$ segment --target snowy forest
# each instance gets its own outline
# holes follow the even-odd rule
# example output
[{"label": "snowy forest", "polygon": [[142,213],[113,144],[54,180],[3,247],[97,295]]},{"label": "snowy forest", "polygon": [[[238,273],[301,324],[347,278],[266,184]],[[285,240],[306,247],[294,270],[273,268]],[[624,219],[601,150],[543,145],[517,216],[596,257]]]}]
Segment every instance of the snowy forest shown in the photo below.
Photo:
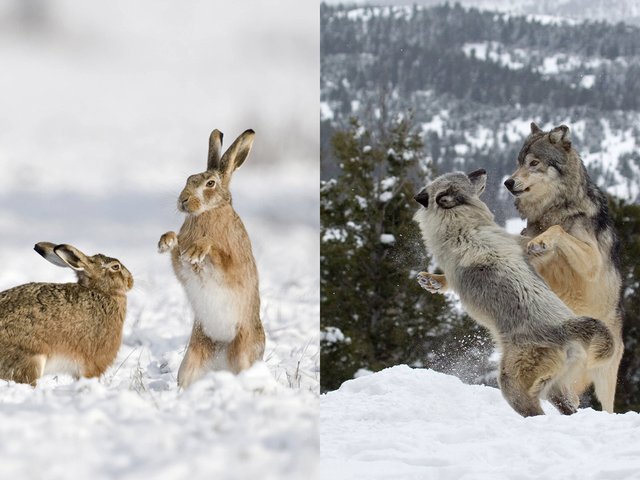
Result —
[{"label": "snowy forest", "polygon": [[412,218],[417,206],[411,198],[429,176],[454,170],[487,169],[489,179],[484,198],[501,224],[520,225],[511,198],[501,182],[515,169],[517,153],[533,119],[546,129],[565,122],[571,129],[575,145],[595,182],[610,195],[610,206],[622,243],[623,258],[626,353],[621,365],[615,410],[640,409],[639,375],[640,297],[636,260],[640,251],[640,157],[637,146],[640,142],[640,29],[629,25],[482,11],[451,4],[435,6],[345,6],[321,5],[321,334],[322,344],[321,379],[323,391],[337,389],[345,380],[400,363],[452,373],[467,382],[495,385],[495,357],[490,338],[461,311],[455,297],[433,297],[418,287],[414,274],[430,265]]}]

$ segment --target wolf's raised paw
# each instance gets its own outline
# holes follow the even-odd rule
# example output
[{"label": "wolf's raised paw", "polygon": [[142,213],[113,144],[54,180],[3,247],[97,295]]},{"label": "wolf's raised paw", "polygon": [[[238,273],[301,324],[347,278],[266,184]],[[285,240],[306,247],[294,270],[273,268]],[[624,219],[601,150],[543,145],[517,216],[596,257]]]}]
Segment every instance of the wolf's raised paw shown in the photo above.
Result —
[{"label": "wolf's raised paw", "polygon": [[538,256],[546,253],[551,250],[551,244],[543,239],[537,238],[531,240],[527,245],[527,255]]},{"label": "wolf's raised paw", "polygon": [[417,276],[418,284],[424,289],[431,293],[440,293],[443,287],[442,283],[435,279],[430,273],[426,272],[420,272]]},{"label": "wolf's raised paw", "polygon": [[170,231],[162,235],[158,243],[158,253],[164,253],[172,250],[178,245],[178,241],[177,236],[175,232]]}]

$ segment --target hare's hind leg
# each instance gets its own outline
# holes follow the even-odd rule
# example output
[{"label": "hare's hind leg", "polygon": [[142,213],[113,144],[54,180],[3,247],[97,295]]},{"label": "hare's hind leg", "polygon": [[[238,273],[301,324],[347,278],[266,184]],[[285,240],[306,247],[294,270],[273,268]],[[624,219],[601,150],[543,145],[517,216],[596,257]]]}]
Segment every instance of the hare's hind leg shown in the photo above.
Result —
[{"label": "hare's hind leg", "polygon": [[243,370],[247,369],[257,361],[262,360],[264,354],[265,336],[262,326],[259,320],[253,327],[241,326],[238,330],[236,336],[229,346],[228,353],[228,359],[231,369],[234,373],[238,373]]},{"label": "hare's hind leg", "polygon": [[40,354],[34,354],[27,352],[20,348],[12,347],[2,348],[2,358],[0,361],[0,378],[30,385],[35,386],[38,379],[42,376],[46,360],[45,356]]},{"label": "hare's hind leg", "polygon": [[191,336],[185,356],[182,361],[178,373],[178,386],[182,388],[186,388],[204,375],[207,371],[212,370],[214,360],[222,351],[224,345],[218,342],[215,342],[206,336],[199,322],[195,320]]}]

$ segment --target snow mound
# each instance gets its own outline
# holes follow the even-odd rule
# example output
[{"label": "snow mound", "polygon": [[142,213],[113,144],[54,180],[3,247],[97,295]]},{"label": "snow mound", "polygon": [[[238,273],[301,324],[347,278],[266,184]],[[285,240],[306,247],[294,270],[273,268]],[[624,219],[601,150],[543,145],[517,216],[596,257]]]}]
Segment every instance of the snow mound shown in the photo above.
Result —
[{"label": "snow mound", "polygon": [[559,414],[549,404],[544,405],[547,416],[523,418],[513,411],[503,399],[499,390],[491,387],[464,384],[455,377],[423,369],[412,369],[403,365],[345,382],[339,390],[321,396],[321,477],[325,479],[407,479],[436,478],[440,480],[455,479],[574,478],[587,479],[615,479],[636,478],[640,467],[640,452],[637,447],[640,436],[640,415],[634,412],[611,414],[585,409],[572,416],[566,417]]}]

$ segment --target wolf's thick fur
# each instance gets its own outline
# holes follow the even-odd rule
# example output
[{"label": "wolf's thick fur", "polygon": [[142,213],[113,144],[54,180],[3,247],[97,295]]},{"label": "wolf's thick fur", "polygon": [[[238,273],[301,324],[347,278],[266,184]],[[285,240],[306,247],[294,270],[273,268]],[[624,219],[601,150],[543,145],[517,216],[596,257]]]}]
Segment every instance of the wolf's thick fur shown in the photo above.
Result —
[{"label": "wolf's thick fur", "polygon": [[521,416],[543,415],[539,398],[548,398],[562,414],[575,413],[578,399],[570,388],[584,370],[596,367],[613,353],[613,341],[608,329],[599,321],[592,318],[576,316],[549,288],[527,261],[518,238],[509,234],[494,222],[492,214],[478,196],[484,189],[487,174],[482,170],[471,174],[451,173],[437,178],[417,195],[416,200],[423,205],[414,217],[419,225],[426,245],[444,272],[444,276],[420,273],[420,281],[427,290],[438,293],[449,287],[458,294],[463,306],[472,318],[489,330],[502,352],[499,377],[499,384],[505,399]]},{"label": "wolf's thick fur", "polygon": [[575,393],[580,396],[593,382],[596,395],[606,411],[613,412],[617,374],[624,347],[622,338],[621,279],[619,264],[619,245],[608,211],[607,198],[590,179],[578,154],[572,146],[569,128],[563,125],[546,132],[532,122],[531,133],[526,139],[518,157],[518,169],[504,183],[515,197],[515,204],[522,217],[528,221],[522,234],[530,239],[526,248],[532,265],[550,287],[575,314],[598,318],[608,327],[614,340],[614,351],[610,358],[599,367],[584,372],[574,386]]}]

